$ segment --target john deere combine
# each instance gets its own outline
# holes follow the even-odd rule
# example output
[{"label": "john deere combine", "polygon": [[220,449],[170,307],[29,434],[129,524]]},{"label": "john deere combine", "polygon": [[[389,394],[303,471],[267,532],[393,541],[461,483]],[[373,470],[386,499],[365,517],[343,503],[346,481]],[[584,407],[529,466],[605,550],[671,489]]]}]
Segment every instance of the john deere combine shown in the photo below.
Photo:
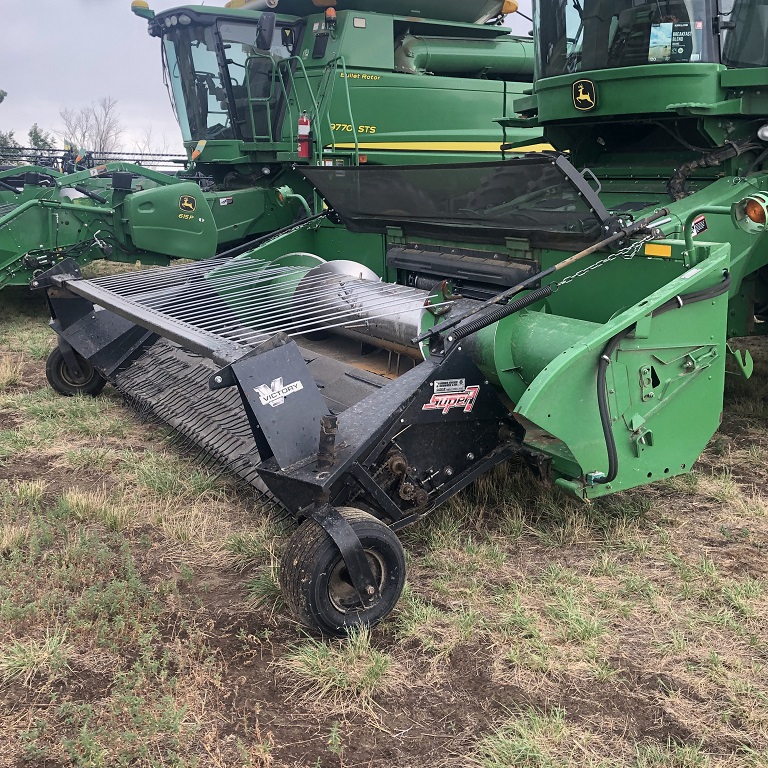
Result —
[{"label": "john deere combine", "polygon": [[81,264],[96,258],[161,264],[178,257],[198,259],[281,229],[315,210],[314,190],[293,166],[415,163],[502,156],[501,145],[521,152],[540,141],[540,131],[501,127],[493,122],[533,80],[533,43],[512,36],[496,23],[517,6],[502,0],[436,0],[318,3],[302,0],[231,2],[229,7],[185,6],[154,14],[144,0],[135,0],[132,11],[147,20],[150,34],[160,40],[164,75],[181,130],[190,166],[176,178],[139,167],[112,163],[66,175],[36,168],[24,168],[24,184],[8,182],[20,169],[0,171],[0,285],[26,284],[37,271],[72,256]]},{"label": "john deere combine", "polygon": [[[587,500],[687,472],[720,423],[729,336],[763,332],[768,295],[764,278],[768,255],[768,3],[738,2],[724,9],[716,0],[535,0],[536,74],[532,95],[517,102],[507,125],[541,127],[554,147],[572,150],[493,163],[402,167],[305,167],[302,172],[327,203],[327,215],[347,227],[325,228],[317,219],[240,257],[127,276],[82,280],[73,264],[64,263],[34,281],[47,289],[59,346],[49,359],[49,380],[61,393],[96,392],[109,380],[144,408],[167,421],[277,499],[300,523],[283,558],[280,577],[287,604],[304,623],[330,633],[377,622],[393,609],[403,585],[406,567],[395,531],[420,519],[493,466],[516,455],[564,491]],[[415,359],[401,375],[378,363],[376,348]],[[733,354],[734,365],[749,375],[751,358]]]}]

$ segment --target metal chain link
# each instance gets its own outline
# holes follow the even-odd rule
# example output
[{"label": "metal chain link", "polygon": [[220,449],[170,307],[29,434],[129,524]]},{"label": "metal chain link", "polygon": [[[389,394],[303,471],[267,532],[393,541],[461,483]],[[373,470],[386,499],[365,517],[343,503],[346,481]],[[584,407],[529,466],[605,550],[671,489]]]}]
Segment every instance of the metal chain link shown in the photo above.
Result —
[{"label": "metal chain link", "polygon": [[581,277],[598,268],[619,258],[630,260],[634,258],[646,242],[655,239],[650,235],[641,239],[595,263],[575,273],[564,278],[560,281],[554,284],[558,288],[571,282],[576,279]]}]

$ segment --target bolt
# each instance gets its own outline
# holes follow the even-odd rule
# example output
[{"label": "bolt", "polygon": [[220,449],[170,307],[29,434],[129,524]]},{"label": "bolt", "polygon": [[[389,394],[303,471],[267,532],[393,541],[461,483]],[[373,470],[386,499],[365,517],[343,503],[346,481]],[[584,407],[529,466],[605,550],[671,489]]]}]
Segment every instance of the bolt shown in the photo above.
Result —
[{"label": "bolt", "polygon": [[472,461],[475,459],[475,455],[471,452],[469,452],[466,456],[466,457],[468,461]]},{"label": "bolt", "polygon": [[215,383],[220,384],[223,382],[223,378],[222,377],[217,375],[214,378]]},{"label": "bolt", "polygon": [[32,285],[34,286],[32,287],[38,287],[39,284],[38,281],[33,281]]},{"label": "bolt", "polygon": [[366,590],[367,594],[372,595],[376,594],[375,593],[375,589],[373,586],[369,586]]},{"label": "bolt", "polygon": [[444,468],[444,472],[446,476],[451,477],[454,473],[453,469],[449,466],[448,466]]},{"label": "bolt", "polygon": [[694,363],[692,361],[688,361],[684,364],[684,368],[687,369],[691,369],[694,367]]}]

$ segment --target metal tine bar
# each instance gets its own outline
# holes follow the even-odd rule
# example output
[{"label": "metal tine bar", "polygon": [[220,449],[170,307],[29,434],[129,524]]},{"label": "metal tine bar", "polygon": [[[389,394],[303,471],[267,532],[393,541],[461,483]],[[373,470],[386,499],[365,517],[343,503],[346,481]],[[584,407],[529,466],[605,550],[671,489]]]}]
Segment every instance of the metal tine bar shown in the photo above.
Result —
[{"label": "metal tine bar", "polygon": [[[299,336],[310,333],[342,327],[352,327],[352,323],[360,321],[341,322],[330,325],[324,325],[292,332],[286,335],[293,337]],[[254,337],[253,341],[250,340],[241,342],[246,346],[255,346],[266,338],[268,338],[274,333],[266,332],[262,332],[259,337]],[[369,316],[365,319],[378,319],[399,314],[403,310],[398,311],[378,314]],[[448,304],[451,302],[445,302],[431,305],[434,309]]]},{"label": "metal tine bar", "polygon": [[134,284],[147,285],[156,282],[177,281],[180,275],[187,276],[207,272],[218,267],[223,266],[232,261],[232,257],[221,259],[204,260],[192,264],[144,270],[137,272],[123,273],[98,277],[94,278],[88,281],[105,288],[125,284],[130,286]]},{"label": "metal tine bar", "polygon": [[[233,329],[229,333],[225,331],[220,334],[226,338],[235,337],[246,341],[254,333],[282,331],[286,332],[314,325],[322,325],[336,319],[347,318],[349,322],[360,322],[366,319],[361,313],[360,307],[348,307],[336,312],[329,313],[320,309],[299,313],[287,311],[281,314],[275,314],[269,317],[261,318],[261,322],[254,322],[254,328]],[[368,303],[367,310],[400,306],[403,312],[402,302],[398,302],[388,299],[373,303]],[[413,309],[420,307],[421,303],[413,307]]]},{"label": "metal tine bar", "polygon": [[[310,313],[294,318],[292,322],[280,323],[281,318],[272,319],[268,324],[257,325],[252,329],[244,329],[221,332],[217,335],[246,344],[253,334],[282,332],[301,332],[301,330],[315,326],[318,330],[322,330],[330,320],[344,319],[343,323],[364,323],[371,315],[362,316],[359,310],[352,308],[348,310],[331,314]],[[369,309],[378,310],[398,306],[402,307],[399,303],[387,302],[382,302],[375,305],[369,305]],[[418,309],[420,305],[405,309]]]},{"label": "metal tine bar", "polygon": [[[394,302],[390,300],[369,305],[370,309],[376,310],[382,308],[399,307],[397,311],[380,315],[373,315],[367,314],[362,318],[356,308],[326,316],[320,324],[314,323],[317,327],[312,330],[323,330],[352,323],[358,323],[378,317],[389,316],[413,309],[417,309],[423,306],[423,302],[411,307],[403,307],[401,302]],[[308,324],[302,322],[305,318],[300,316],[295,322],[282,326],[271,326],[259,329],[254,329],[253,333],[239,336],[238,340],[242,343],[248,343],[254,333],[273,333],[280,331],[290,334],[307,332],[307,325],[312,326],[312,321]],[[326,325],[326,321],[334,320],[342,318],[349,318],[336,324]]]},{"label": "metal tine bar", "polygon": [[[381,287],[379,283],[373,283],[369,281],[367,285],[357,285],[358,290],[346,298],[336,285],[323,293],[313,293],[312,297],[313,301],[304,311],[298,313],[295,303],[290,303],[291,296],[261,304],[257,307],[251,307],[249,312],[245,314],[241,311],[233,310],[227,313],[230,317],[234,315],[238,323],[247,325],[253,322],[256,326],[261,321],[288,316],[310,317],[324,313],[326,308],[338,307],[339,303],[350,300],[367,300],[367,306],[372,306],[368,297],[372,295],[379,297],[383,301],[400,303],[404,301],[418,302],[418,306],[423,305],[424,295],[412,295],[406,299],[403,295],[392,292],[381,293]],[[217,322],[222,315],[204,318],[205,327],[214,330],[222,326]],[[350,305],[349,311],[359,311],[357,307]],[[375,285],[377,291],[372,290]],[[277,308],[274,312],[268,311]]]},{"label": "metal tine bar", "polygon": [[[294,275],[299,275],[307,268],[284,267],[268,270],[263,270],[254,274],[254,280],[243,285],[242,275],[238,275],[229,280],[210,279],[206,282],[206,286],[214,290],[229,289],[229,295],[234,296],[252,290],[254,285],[281,277],[290,277]],[[313,277],[301,277],[302,282],[306,285],[311,285],[316,280],[327,280],[333,278],[340,280],[362,280],[362,277],[353,275],[320,275]],[[149,295],[146,300],[142,299],[146,304],[155,297]],[[382,281],[376,280],[377,285]],[[278,285],[273,288],[283,287]],[[230,290],[229,285],[234,286]],[[159,295],[158,299],[163,298]]]},{"label": "metal tine bar", "polygon": [[[324,291],[313,290],[311,297],[314,306],[323,305],[323,299],[330,296],[335,296],[337,300],[345,300],[344,292],[351,284],[354,289],[350,293],[364,299],[373,293],[378,294],[385,290],[384,295],[394,298],[403,299],[403,292],[390,291],[386,288],[382,289],[382,283],[355,279],[341,282],[337,277],[325,276],[316,280],[317,284],[326,286]],[[234,315],[242,322],[246,318],[268,316],[267,311],[275,307],[296,306],[288,303],[295,297],[295,286],[275,286],[273,290],[260,292],[251,296],[251,303],[246,303],[236,307],[227,306],[223,314]],[[184,318],[199,315],[198,307],[186,307],[184,311],[172,312],[164,308],[163,310],[174,317]],[[405,289],[416,298],[416,289]],[[218,317],[206,315],[205,321],[214,320]],[[209,304],[206,309],[212,309]],[[420,293],[418,297],[423,300]]]},{"label": "metal tine bar", "polygon": [[[292,273],[277,274],[273,273],[267,277],[244,284],[241,278],[235,283],[237,287],[229,288],[218,283],[207,283],[206,287],[218,294],[221,287],[227,290],[226,296],[219,296],[224,302],[227,298],[238,297],[240,293],[246,293],[256,300],[273,292],[296,289],[297,285],[283,283],[270,286],[262,291],[256,287],[261,283],[271,281],[278,277],[291,277]],[[153,294],[143,298],[135,299],[145,305],[150,306],[156,301],[162,301],[163,296]],[[181,296],[169,304],[162,303],[162,307],[171,307],[181,303],[188,309],[192,306],[185,296]],[[306,284],[311,284],[328,280],[329,276],[325,275],[309,279]],[[202,297],[199,305],[204,307],[206,297]]]},{"label": "metal tine bar", "polygon": [[[226,290],[230,296],[240,292],[253,291],[255,287],[263,283],[273,281],[279,278],[288,278],[296,276],[300,279],[307,272],[306,268],[287,267],[280,267],[251,273],[241,273],[236,275],[228,276],[226,280],[219,278],[207,280],[203,287],[216,292]],[[148,305],[153,300],[161,301],[168,296],[158,291],[141,296],[136,299]],[[180,285],[179,289],[187,287],[191,289],[199,290],[201,285],[188,286]],[[176,303],[183,301],[186,297],[183,293],[176,298]],[[248,275],[252,278],[246,283],[243,282],[244,275]],[[328,276],[320,276],[316,279]]]},{"label": "metal tine bar", "polygon": [[[216,268],[209,265],[208,268],[182,272],[171,269],[166,269],[166,274],[159,274],[148,279],[137,279],[131,275],[127,276],[125,280],[102,287],[126,296],[156,291],[167,288],[191,286],[196,285],[206,278],[208,274]],[[251,262],[246,269],[228,272],[227,277],[233,280],[250,273],[258,274],[268,263],[263,261],[256,265]],[[223,262],[220,267],[228,267],[227,262]],[[263,268],[257,271],[256,266]]]},{"label": "metal tine bar", "polygon": [[[235,269],[231,268],[232,259],[222,260],[215,264],[210,263],[190,265],[180,268],[164,268],[160,270],[152,270],[145,273],[131,273],[113,277],[107,282],[97,282],[103,279],[98,278],[92,282],[102,288],[128,296],[173,287],[181,287],[197,283],[206,278],[207,274],[218,268],[230,267],[230,270],[225,277],[231,281],[239,279],[243,274],[264,274],[264,267],[270,267],[270,262],[249,260],[249,262],[242,262],[242,267]],[[276,267],[285,271],[301,271],[298,267]]]},{"label": "metal tine bar", "polygon": [[[232,275],[228,274],[225,278],[207,278],[206,285],[214,290],[227,288],[233,284],[232,294],[238,293],[250,290],[252,286],[268,280],[273,280],[278,277],[288,277],[307,272],[309,268],[305,267],[278,266],[266,269],[261,269],[253,273],[254,280],[248,284],[243,285],[242,275],[250,273],[250,270]],[[303,282],[310,285],[313,280],[326,279],[333,277],[340,279],[344,276],[321,275],[313,278],[303,278]],[[348,279],[364,279],[349,274]],[[268,262],[260,262],[263,264]]]},{"label": "metal tine bar", "polygon": [[[388,284],[355,278],[340,278],[326,275],[301,282],[302,290],[308,287],[314,288],[311,297],[314,304],[328,296],[334,295],[343,300],[345,291],[365,298],[373,292],[383,292],[387,295],[402,298],[406,295],[416,297],[417,293],[415,289],[405,288],[401,291],[392,290]],[[237,299],[239,305],[232,307],[222,296],[219,316],[230,316],[234,314],[239,318],[252,316],[255,310],[257,316],[261,316],[269,309],[286,304],[295,296],[297,286],[283,284],[269,287],[269,289],[250,293],[247,297],[237,298],[234,293],[229,295]],[[184,303],[176,310],[177,302],[172,306],[163,305],[157,308],[164,313],[177,318],[198,317],[200,308],[207,310],[206,320],[214,320],[218,316],[210,317],[210,311],[216,306],[205,297],[196,303]],[[143,305],[155,307],[153,303],[141,301]]]}]

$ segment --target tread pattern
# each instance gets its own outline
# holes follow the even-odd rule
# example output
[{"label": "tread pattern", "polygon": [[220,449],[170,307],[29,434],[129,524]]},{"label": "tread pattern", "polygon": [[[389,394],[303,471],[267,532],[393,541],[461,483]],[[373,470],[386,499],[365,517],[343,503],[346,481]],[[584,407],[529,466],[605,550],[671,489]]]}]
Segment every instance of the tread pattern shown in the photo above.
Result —
[{"label": "tread pattern", "polygon": [[[307,518],[296,530],[290,540],[282,558],[279,579],[284,599],[290,611],[305,625],[334,634],[344,634],[347,628],[359,622],[342,623],[337,626],[328,624],[322,615],[317,614],[311,610],[312,591],[317,575],[317,563],[333,563],[338,555],[338,550],[332,539],[316,521]],[[351,507],[339,507],[338,510],[353,527],[365,546],[365,539],[369,536],[381,536],[383,528],[389,530],[387,526],[372,515],[359,509]],[[372,610],[370,625],[378,623],[389,613],[391,607],[380,615]],[[402,587],[401,583],[392,606],[399,597]],[[403,560],[402,577],[403,583],[405,568]],[[400,547],[396,535],[392,532],[394,538]],[[365,619],[365,614],[355,614]]]}]

